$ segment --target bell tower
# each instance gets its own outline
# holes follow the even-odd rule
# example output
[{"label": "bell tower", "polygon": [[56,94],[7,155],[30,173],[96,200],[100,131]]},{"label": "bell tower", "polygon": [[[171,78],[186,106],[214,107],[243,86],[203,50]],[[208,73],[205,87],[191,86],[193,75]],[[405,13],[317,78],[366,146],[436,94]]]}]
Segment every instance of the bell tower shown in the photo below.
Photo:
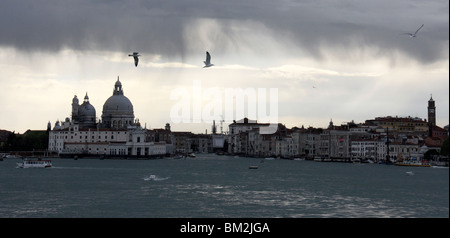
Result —
[{"label": "bell tower", "polygon": [[436,124],[436,113],[435,102],[432,97],[432,94],[431,97],[428,102],[428,122],[430,125],[431,126],[435,126]]},{"label": "bell tower", "polygon": [[78,112],[79,110],[79,101],[76,95],[75,95],[72,101],[72,121],[74,121],[74,122],[79,120]]}]

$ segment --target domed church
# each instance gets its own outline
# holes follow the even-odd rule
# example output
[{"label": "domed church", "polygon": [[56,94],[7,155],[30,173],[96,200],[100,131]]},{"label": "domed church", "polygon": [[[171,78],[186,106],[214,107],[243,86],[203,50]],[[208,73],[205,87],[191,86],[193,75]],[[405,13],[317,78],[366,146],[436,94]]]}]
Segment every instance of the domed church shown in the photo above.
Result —
[{"label": "domed church", "polygon": [[129,126],[135,126],[133,106],[131,102],[124,94],[120,80],[118,78],[114,86],[113,95],[107,99],[103,106],[102,117],[101,115],[102,120],[97,123],[96,120],[96,109],[89,102],[89,98],[87,92],[82,104],[80,106],[77,96],[75,95],[72,101],[72,122],[77,124],[81,128],[102,128],[125,129]]},{"label": "domed church", "polygon": [[141,127],[139,122],[135,120],[133,106],[131,102],[124,94],[122,84],[118,78],[114,85],[113,95],[106,100],[103,106],[101,119],[97,123],[96,111],[93,105],[90,104],[88,94],[85,95],[83,103],[80,105],[76,94],[72,101],[72,112],[71,119],[66,118],[64,122],[57,121],[54,126],[53,130],[49,131],[49,151],[56,152],[62,157],[73,156],[81,156],[136,157],[147,157],[165,154],[171,146],[167,147],[166,143],[156,143],[147,141],[147,129]]},{"label": "domed church", "polygon": [[89,98],[86,92],[86,95],[84,99],[83,104],[79,105],[79,102],[77,96],[75,95],[72,101],[72,121],[76,122],[83,128],[95,128],[96,126],[96,111],[94,107],[89,103]]},{"label": "domed church", "polygon": [[131,102],[124,94],[121,83],[118,78],[114,86],[113,95],[107,99],[103,106],[102,117],[102,121],[103,127],[108,128],[113,128],[117,129],[121,128],[125,128],[130,125],[134,125],[134,115],[133,106]]}]

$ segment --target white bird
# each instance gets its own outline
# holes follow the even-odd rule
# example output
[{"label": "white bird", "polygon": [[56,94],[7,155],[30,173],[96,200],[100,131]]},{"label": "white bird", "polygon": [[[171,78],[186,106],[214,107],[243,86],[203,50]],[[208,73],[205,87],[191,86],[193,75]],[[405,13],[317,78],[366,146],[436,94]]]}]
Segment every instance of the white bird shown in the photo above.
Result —
[{"label": "white bird", "polygon": [[137,67],[139,61],[138,57],[141,56],[137,53],[139,52],[133,52],[133,54],[129,54],[130,57],[131,55],[134,59],[135,65]]},{"label": "white bird", "polygon": [[416,37],[416,35],[420,29],[425,25],[423,24],[413,33],[402,33],[408,35],[413,38],[414,37]]},{"label": "white bird", "polygon": [[206,52],[206,61],[204,61],[205,66],[202,68],[214,66],[214,64],[211,64],[211,57],[209,53],[210,52]]}]

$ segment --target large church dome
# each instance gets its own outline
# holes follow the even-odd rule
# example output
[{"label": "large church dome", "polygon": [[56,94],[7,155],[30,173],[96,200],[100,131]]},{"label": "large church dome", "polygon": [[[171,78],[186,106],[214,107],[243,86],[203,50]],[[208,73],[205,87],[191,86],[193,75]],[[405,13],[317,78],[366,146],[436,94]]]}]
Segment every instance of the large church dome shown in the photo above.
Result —
[{"label": "large church dome", "polygon": [[113,95],[107,99],[103,106],[102,119],[104,126],[108,128],[121,128],[125,127],[134,123],[134,115],[133,106],[130,100],[123,94],[122,85],[118,78],[114,86]]},{"label": "large church dome", "polygon": [[128,98],[123,95],[113,95],[107,99],[103,107],[103,113],[107,112],[108,113],[116,113],[118,112],[129,113],[133,114],[133,106],[131,102]]}]

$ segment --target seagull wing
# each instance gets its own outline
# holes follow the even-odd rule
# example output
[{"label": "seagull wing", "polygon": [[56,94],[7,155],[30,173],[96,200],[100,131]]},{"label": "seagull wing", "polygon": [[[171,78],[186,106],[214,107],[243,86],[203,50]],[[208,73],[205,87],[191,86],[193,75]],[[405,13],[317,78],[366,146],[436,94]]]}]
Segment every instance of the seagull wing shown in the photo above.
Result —
[{"label": "seagull wing", "polygon": [[206,64],[209,65],[210,63],[211,57],[209,53],[210,52],[206,52]]},{"label": "seagull wing", "polygon": [[416,33],[415,31],[414,35],[418,33],[418,32],[424,25],[423,23],[420,28],[416,30]]}]

